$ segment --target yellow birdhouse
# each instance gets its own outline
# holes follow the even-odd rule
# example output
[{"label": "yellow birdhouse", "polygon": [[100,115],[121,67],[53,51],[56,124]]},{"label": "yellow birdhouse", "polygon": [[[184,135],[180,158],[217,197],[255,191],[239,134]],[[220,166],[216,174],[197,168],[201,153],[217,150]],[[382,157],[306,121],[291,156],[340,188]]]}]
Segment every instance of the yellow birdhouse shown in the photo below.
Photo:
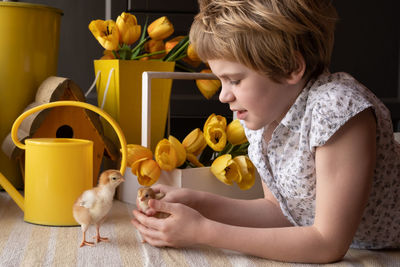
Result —
[{"label": "yellow birdhouse", "polygon": [[[84,139],[93,141],[93,185],[96,185],[103,158],[103,155],[107,155],[113,162],[117,161],[119,154],[119,150],[104,136],[101,121],[97,114],[91,111],[76,107],[64,106],[66,107],[56,107],[38,112],[30,116],[23,121],[18,131],[18,135],[20,140],[28,138],[72,138]],[[46,103],[63,100],[69,100],[85,102],[85,97],[82,91],[72,80],[65,78],[52,76],[46,79],[40,86],[36,94],[35,101],[26,108],[27,109]],[[9,158],[19,161],[23,177],[24,175],[24,151],[15,146],[9,134],[5,139],[2,145],[2,149]]]}]

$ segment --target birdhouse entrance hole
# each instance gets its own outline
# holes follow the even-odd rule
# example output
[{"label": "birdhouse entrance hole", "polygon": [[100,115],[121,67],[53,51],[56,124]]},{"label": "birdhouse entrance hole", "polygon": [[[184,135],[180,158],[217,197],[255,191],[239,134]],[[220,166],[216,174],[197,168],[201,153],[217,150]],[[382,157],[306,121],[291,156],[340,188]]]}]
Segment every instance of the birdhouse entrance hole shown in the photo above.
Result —
[{"label": "birdhouse entrance hole", "polygon": [[73,138],[73,128],[68,125],[63,125],[58,128],[56,132],[56,138]]}]

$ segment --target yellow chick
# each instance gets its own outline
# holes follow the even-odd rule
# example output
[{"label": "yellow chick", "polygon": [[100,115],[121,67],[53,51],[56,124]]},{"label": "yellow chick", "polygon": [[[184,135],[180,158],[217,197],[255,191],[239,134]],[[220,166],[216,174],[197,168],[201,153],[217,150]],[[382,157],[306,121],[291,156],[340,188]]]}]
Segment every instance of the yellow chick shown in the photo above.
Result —
[{"label": "yellow chick", "polygon": [[[136,204],[137,208],[142,212],[145,213],[148,208],[149,210],[149,205],[148,203],[150,199],[155,199],[159,200],[165,196],[165,194],[161,193],[162,192],[156,194],[152,188],[150,187],[142,187],[138,189]],[[166,218],[171,215],[170,214],[162,212],[157,212],[154,214],[148,216],[153,216],[157,218]],[[145,239],[142,236],[142,243],[146,243]]]},{"label": "yellow chick", "polygon": [[100,237],[99,229],[109,211],[111,209],[115,191],[119,184],[125,181],[121,173],[117,170],[107,170],[102,172],[99,179],[98,185],[92,189],[84,191],[82,195],[77,199],[73,206],[73,215],[75,219],[81,226],[83,235],[80,247],[85,245],[94,246],[94,243],[86,241],[85,236],[88,227],[92,224],[96,226],[96,235],[94,238],[97,242],[104,241],[108,242],[108,238]]},{"label": "yellow chick", "polygon": [[[155,199],[159,200],[165,196],[162,192],[156,194],[152,188],[150,187],[142,187],[138,189],[138,191],[136,203],[138,209],[144,213],[146,212],[146,211],[149,207],[148,203],[150,199]],[[171,214],[161,212],[158,212],[152,216],[160,218],[165,218],[169,216]]]}]

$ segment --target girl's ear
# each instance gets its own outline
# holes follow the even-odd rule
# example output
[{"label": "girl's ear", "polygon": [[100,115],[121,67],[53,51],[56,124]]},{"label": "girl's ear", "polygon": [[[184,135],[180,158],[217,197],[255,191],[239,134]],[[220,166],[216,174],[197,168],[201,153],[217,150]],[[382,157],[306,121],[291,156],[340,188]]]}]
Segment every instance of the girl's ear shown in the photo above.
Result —
[{"label": "girl's ear", "polygon": [[306,69],[306,64],[304,58],[301,54],[300,52],[296,52],[297,65],[297,69],[296,70],[292,72],[286,80],[287,83],[292,85],[296,84],[302,80]]}]

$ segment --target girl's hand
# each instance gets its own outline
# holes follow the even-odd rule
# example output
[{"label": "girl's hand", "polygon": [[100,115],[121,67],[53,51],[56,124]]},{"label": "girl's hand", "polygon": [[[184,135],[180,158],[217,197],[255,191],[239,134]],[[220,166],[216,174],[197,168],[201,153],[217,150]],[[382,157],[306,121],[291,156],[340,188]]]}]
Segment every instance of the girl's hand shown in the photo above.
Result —
[{"label": "girl's hand", "polygon": [[150,200],[149,205],[152,209],[158,212],[163,212],[171,214],[168,218],[159,219],[154,217],[149,217],[137,210],[132,211],[135,217],[131,222],[139,231],[146,242],[154,246],[161,247],[165,246],[172,247],[180,247],[193,245],[198,243],[199,226],[207,220],[197,211],[187,206],[180,203],[171,203],[164,201]]},{"label": "girl's hand", "polygon": [[[179,203],[183,204],[192,208],[195,208],[195,203],[199,200],[199,196],[200,196],[199,192],[186,188],[182,188],[169,186],[161,184],[157,184],[152,187],[153,190],[157,193],[163,193],[165,196],[160,200],[167,202],[175,203]],[[145,214],[149,215],[151,214],[147,213]]]}]

